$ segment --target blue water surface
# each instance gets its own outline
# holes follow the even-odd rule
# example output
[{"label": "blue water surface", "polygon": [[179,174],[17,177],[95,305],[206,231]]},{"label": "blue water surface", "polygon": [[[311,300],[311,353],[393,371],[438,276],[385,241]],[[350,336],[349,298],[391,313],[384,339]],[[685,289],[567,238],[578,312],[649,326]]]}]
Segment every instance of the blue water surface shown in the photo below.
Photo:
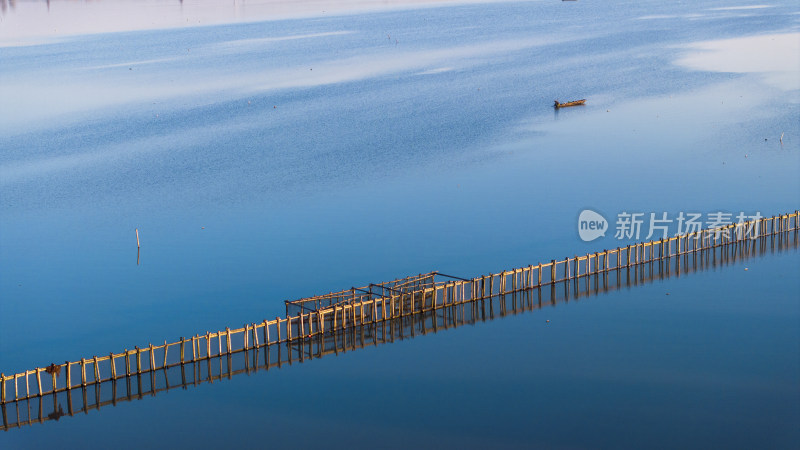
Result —
[{"label": "blue water surface", "polygon": [[[282,316],[283,301],[434,270],[467,277],[627,244],[611,235],[590,243],[579,240],[576,222],[581,209],[592,208],[613,222],[621,211],[780,214],[798,209],[800,131],[798,90],[766,83],[759,74],[699,71],[675,63],[695,42],[798,31],[798,4],[779,0],[757,9],[715,9],[749,2],[530,2],[450,6],[189,28],[81,35],[33,46],[0,47],[0,302],[0,368],[5,374]],[[615,292],[588,300],[247,377],[105,409],[100,412],[2,432],[0,447],[31,448],[54,442],[76,446],[89,436],[121,446],[306,446],[598,448],[687,447],[787,448],[797,446],[800,405],[800,302],[797,248],[741,264]],[[552,102],[588,98],[585,107],[553,110]]]}]

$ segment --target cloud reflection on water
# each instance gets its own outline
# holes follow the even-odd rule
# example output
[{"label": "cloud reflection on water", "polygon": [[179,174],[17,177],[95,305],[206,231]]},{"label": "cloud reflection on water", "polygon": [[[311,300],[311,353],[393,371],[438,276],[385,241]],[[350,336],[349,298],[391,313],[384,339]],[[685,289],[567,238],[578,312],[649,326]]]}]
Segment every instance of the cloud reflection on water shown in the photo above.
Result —
[{"label": "cloud reflection on water", "polygon": [[693,70],[740,73],[756,73],[763,74],[766,83],[787,91],[800,89],[800,33],[783,33],[699,42],[688,45],[689,52],[675,63]]}]

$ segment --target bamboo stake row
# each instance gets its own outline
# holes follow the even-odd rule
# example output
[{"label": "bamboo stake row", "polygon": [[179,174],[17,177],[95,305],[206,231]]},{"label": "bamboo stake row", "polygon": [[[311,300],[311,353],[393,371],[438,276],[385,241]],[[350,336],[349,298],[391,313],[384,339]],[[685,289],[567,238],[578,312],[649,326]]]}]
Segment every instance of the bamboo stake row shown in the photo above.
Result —
[{"label": "bamboo stake row", "polygon": [[[436,272],[369,286],[386,288],[391,285],[414,288],[404,292],[393,287],[378,294],[358,295],[355,288],[344,292],[351,294],[346,299],[315,310],[244,325],[240,328],[194,335],[188,340],[183,336],[176,342],[155,346],[151,343],[145,347],[88,359],[40,368],[8,376],[0,373],[0,404],[71,390],[79,386],[83,388],[104,382],[183,365],[260,347],[305,340],[329,332],[411,316],[515,292],[540,288],[545,286],[675,257],[679,266],[681,256],[712,248],[749,241],[755,238],[799,229],[800,213],[796,212],[687,234],[665,239],[638,243],[614,249],[504,271],[498,274],[447,281],[435,281]],[[51,376],[51,387],[45,390],[41,377],[43,371]],[[80,367],[80,381],[73,380],[73,366]],[[178,347],[179,354],[169,359],[169,347]],[[35,374],[36,390],[31,390],[29,377]],[[7,381],[14,384],[14,397],[7,391]],[[25,393],[21,393],[18,382],[24,378]],[[212,340],[217,340],[216,355],[212,351]],[[87,377],[87,365],[91,365],[91,377]],[[125,371],[117,370],[120,359]],[[62,369],[65,373],[63,380],[58,379]],[[191,345],[191,353],[186,351],[186,344]]]},{"label": "bamboo stake row", "polygon": [[[287,363],[302,362],[325,356],[437,332],[465,325],[531,311],[572,299],[578,299],[635,285],[686,273],[691,269],[701,270],[746,259],[767,251],[767,240],[761,239],[748,245],[714,247],[693,253],[679,270],[673,270],[671,264],[643,264],[608,272],[602,272],[573,283],[562,283],[563,289],[557,289],[554,283],[545,295],[542,289],[525,289],[499,296],[488,297],[485,301],[473,301],[425,311],[410,317],[365,324],[357,327],[338,328],[333,332],[320,333],[311,338],[283,342],[279,345],[267,346],[255,343],[255,338],[261,343],[262,333],[257,334],[248,350],[238,349],[229,354],[226,350],[211,358],[196,361],[168,369],[160,369],[129,377],[105,381],[94,385],[94,401],[90,402],[91,386],[81,386],[83,406],[76,409],[73,404],[73,389],[62,393],[58,398],[54,395],[50,413],[44,411],[46,395],[18,401],[10,409],[7,404],[0,405],[3,420],[1,430],[43,422],[100,408],[118,401],[129,401],[173,389],[211,383],[241,374],[281,367]],[[800,240],[795,233],[792,241],[784,234],[771,235],[772,251],[779,243],[778,249],[798,246]],[[105,401],[101,398],[101,392],[111,393],[111,398]],[[516,284],[520,283],[521,269],[516,269]],[[175,370],[180,370],[180,380],[176,385]],[[236,361],[237,369],[233,368],[233,357]],[[254,324],[247,324],[252,333]],[[118,382],[123,389],[118,393]],[[221,340],[227,340],[224,331]]]}]

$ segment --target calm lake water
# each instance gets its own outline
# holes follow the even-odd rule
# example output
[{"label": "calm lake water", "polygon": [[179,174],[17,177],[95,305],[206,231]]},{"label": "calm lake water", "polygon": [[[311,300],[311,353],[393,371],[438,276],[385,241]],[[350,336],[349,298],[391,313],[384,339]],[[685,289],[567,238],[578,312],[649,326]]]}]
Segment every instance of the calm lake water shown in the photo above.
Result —
[{"label": "calm lake water", "polygon": [[[465,277],[626,245],[612,233],[592,242],[581,242],[577,228],[578,213],[588,208],[602,213],[613,227],[620,212],[667,213],[672,219],[682,212],[772,215],[797,210],[800,200],[800,7],[793,1],[601,2],[578,0],[420,6],[394,10],[321,14],[248,22],[70,35],[14,36],[2,31],[26,10],[4,9],[0,40],[0,370],[6,374],[282,316],[283,301],[434,270]],[[622,448],[796,448],[800,440],[800,254],[795,244],[781,251],[521,314],[189,389],[0,433],[0,448],[79,447],[85,442],[114,442],[114,446],[229,446]],[[588,98],[585,107],[553,110],[552,101]],[[135,228],[142,239],[138,264]]]}]

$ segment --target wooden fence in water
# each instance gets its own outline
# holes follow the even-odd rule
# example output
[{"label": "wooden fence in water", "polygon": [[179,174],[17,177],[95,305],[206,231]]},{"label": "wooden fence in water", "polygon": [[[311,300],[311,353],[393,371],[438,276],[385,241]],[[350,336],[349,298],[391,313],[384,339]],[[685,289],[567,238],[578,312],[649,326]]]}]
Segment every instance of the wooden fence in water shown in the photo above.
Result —
[{"label": "wooden fence in water", "polygon": [[[631,255],[642,254],[645,243],[556,262],[574,266],[563,269],[564,276],[540,280],[538,274],[547,273],[550,266],[539,265],[466,280],[439,282],[409,293],[361,300],[357,303],[333,304],[316,311],[213,333],[158,346],[151,346],[30,371],[3,379],[3,390],[14,393],[14,398],[1,403],[3,430],[83,412],[181,387],[185,388],[263,369],[267,370],[328,355],[413,337],[511,314],[516,314],[587,296],[749,258],[768,251],[798,246],[798,217],[796,213],[767,219],[761,224],[770,226],[755,239],[743,235],[695,246],[681,236],[670,239],[684,250],[646,258],[626,258],[628,249]],[[83,407],[74,408],[72,391],[80,389]],[[44,397],[52,394],[52,411],[46,415]],[[406,279],[435,281],[435,273]],[[42,373],[52,380],[52,387],[44,387]],[[601,261],[589,271],[589,260]],[[8,403],[14,403],[15,414],[10,414]],[[578,272],[580,261],[585,261],[585,270]],[[608,255],[617,255],[607,268]],[[671,248],[656,241],[656,248]],[[543,294],[543,286],[549,286],[549,294]],[[28,381],[34,376],[35,390]],[[100,387],[111,384],[104,394]],[[71,368],[80,369],[73,378]],[[59,377],[58,367],[66,373]]]}]

